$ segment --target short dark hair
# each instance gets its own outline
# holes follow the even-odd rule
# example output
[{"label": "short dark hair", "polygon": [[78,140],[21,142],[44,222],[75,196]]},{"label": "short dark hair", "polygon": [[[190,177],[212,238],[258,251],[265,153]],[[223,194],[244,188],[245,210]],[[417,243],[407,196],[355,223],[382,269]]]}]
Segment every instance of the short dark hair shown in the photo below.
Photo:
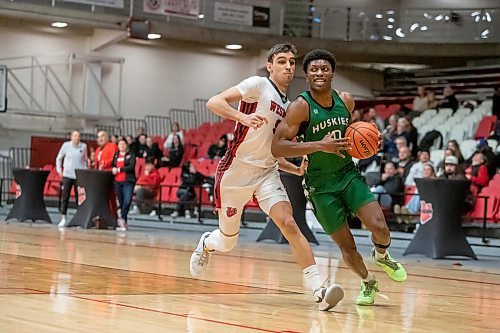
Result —
[{"label": "short dark hair", "polygon": [[310,62],[314,61],[315,60],[324,60],[328,61],[331,65],[332,67],[332,71],[335,71],[336,65],[336,60],[333,54],[330,52],[326,50],[322,49],[315,49],[306,54],[306,55],[303,60],[303,69],[306,74],[307,74],[307,68]]},{"label": "short dark hair", "polygon": [[295,46],[293,44],[289,43],[283,43],[281,44],[277,44],[270,48],[268,52],[267,59],[268,62],[272,63],[275,55],[282,53],[292,52],[293,54],[297,54],[297,50]]}]

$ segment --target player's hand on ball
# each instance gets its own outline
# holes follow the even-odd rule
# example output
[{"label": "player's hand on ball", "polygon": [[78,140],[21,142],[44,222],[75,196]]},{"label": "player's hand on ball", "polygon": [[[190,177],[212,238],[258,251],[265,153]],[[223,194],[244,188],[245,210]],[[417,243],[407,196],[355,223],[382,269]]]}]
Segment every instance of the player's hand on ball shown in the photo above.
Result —
[{"label": "player's hand on ball", "polygon": [[333,137],[334,133],[332,133],[325,135],[325,136],[321,142],[322,144],[322,148],[321,150],[327,153],[332,153],[337,155],[341,157],[341,158],[345,158],[345,156],[339,151],[342,150],[347,151],[352,149],[352,144],[349,138],[345,138],[334,139]]},{"label": "player's hand on ball", "polygon": [[258,129],[259,128],[265,124],[269,123],[268,122],[267,118],[263,116],[254,114],[249,114],[251,115],[245,115],[241,118],[239,122],[243,125],[254,129]]}]

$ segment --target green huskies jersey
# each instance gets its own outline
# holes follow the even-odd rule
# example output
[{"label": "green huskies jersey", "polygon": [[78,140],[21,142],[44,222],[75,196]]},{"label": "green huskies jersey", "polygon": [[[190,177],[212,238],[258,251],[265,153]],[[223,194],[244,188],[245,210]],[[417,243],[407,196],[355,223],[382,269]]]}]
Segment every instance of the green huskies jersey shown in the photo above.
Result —
[{"label": "green huskies jersey", "polygon": [[[329,133],[333,133],[333,137],[336,139],[344,137],[345,132],[348,126],[351,114],[336,91],[332,90],[333,105],[328,108],[323,107],[313,99],[309,91],[302,92],[300,95],[309,105],[309,122],[302,125],[299,131],[300,140],[304,142],[320,141]],[[352,157],[345,152],[342,152],[345,158],[341,158],[339,155],[322,152],[316,152],[308,155],[309,163],[307,173],[334,173],[352,163]]]}]

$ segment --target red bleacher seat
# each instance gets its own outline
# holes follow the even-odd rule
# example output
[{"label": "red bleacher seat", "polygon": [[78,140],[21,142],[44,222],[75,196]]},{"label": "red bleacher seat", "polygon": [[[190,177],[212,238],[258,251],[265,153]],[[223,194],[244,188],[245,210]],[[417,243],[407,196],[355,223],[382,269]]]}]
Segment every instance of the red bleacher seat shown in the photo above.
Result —
[{"label": "red bleacher seat", "polygon": [[484,116],[479,123],[474,137],[476,140],[489,137],[491,132],[496,124],[497,118],[494,114],[493,116]]},{"label": "red bleacher seat", "polygon": [[62,179],[58,173],[57,172],[55,168],[52,168],[47,178],[44,189],[44,196],[54,197],[58,197],[61,189],[61,185]]},{"label": "red bleacher seat", "polygon": [[[498,193],[498,189],[488,187],[484,187],[479,195],[483,196],[487,196],[489,197],[487,206],[486,215],[487,222],[497,222],[500,196],[499,198]],[[473,209],[468,215],[468,216],[478,220],[482,220],[484,216],[485,202],[485,198],[477,198]]]}]

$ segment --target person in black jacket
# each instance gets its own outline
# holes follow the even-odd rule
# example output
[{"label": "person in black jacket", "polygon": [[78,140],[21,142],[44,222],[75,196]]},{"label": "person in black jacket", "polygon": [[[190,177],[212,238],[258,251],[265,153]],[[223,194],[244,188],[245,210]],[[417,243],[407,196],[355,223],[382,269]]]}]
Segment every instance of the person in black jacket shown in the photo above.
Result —
[{"label": "person in black jacket", "polygon": [[459,106],[458,100],[457,99],[451,86],[446,86],[443,91],[443,97],[438,104],[438,108],[440,109],[445,108],[450,108],[452,109],[454,114],[456,112]]},{"label": "person in black jacket", "polygon": [[186,218],[191,218],[191,214],[190,207],[191,203],[196,199],[195,187],[204,184],[205,176],[197,171],[195,167],[189,161],[184,165],[182,167],[182,171],[181,176],[182,182],[177,192],[177,196],[179,200],[178,206],[176,210],[171,215],[171,217],[178,217],[182,211],[184,213]]},{"label": "person in black jacket", "polygon": [[167,157],[163,157],[161,160],[161,167],[167,167],[172,168],[179,167],[182,161],[184,153],[184,149],[179,135],[175,134],[173,137],[172,141],[172,145],[169,151],[169,156]]},{"label": "person in black jacket", "polygon": [[384,172],[381,176],[381,182],[376,187],[372,189],[372,192],[380,194],[380,203],[382,207],[392,207],[396,204],[402,205],[404,202],[404,197],[402,194],[404,191],[404,185],[403,178],[399,174],[397,169],[395,163],[391,162],[387,162],[384,168]]},{"label": "person in black jacket", "polygon": [[155,165],[155,167],[159,168],[160,166],[161,160],[163,156],[163,153],[159,147],[157,143],[153,142],[153,141],[152,137],[147,137],[146,142],[146,152],[147,154],[146,159],[146,163],[151,163]]},{"label": "person in black jacket", "polygon": [[136,159],[134,154],[129,151],[127,143],[125,139],[120,139],[118,142],[118,151],[113,158],[112,167],[112,172],[115,177],[115,190],[120,206],[120,216],[117,221],[118,226],[117,230],[125,231],[128,227],[127,222],[127,216],[132,202],[132,198],[136,181],[135,170]]},{"label": "person in black jacket", "polygon": [[227,135],[223,134],[219,139],[218,143],[216,144],[212,144],[209,148],[208,152],[208,156],[210,159],[219,158],[223,158],[226,153],[228,145],[227,142],[228,140]]}]

